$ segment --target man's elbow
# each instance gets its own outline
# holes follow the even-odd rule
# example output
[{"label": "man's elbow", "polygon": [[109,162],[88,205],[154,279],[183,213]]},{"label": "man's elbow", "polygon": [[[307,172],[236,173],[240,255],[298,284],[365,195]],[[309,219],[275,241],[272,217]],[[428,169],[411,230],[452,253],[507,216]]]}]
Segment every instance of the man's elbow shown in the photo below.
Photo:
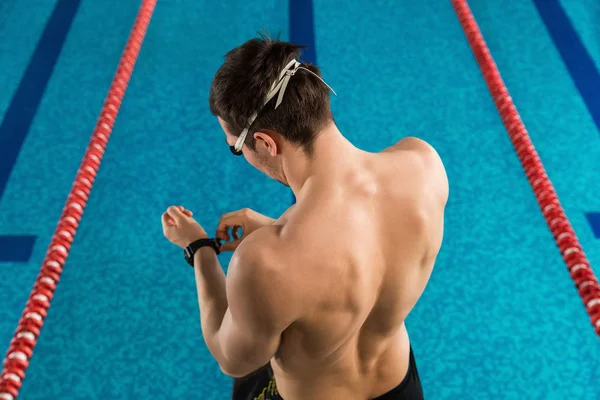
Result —
[{"label": "man's elbow", "polygon": [[250,348],[228,346],[225,344],[221,346],[221,351],[220,356],[217,360],[221,370],[224,374],[234,378],[240,378],[249,375],[262,367],[270,361],[271,357],[265,358],[265,354],[257,354],[256,351],[251,351]]},{"label": "man's elbow", "polygon": [[238,363],[226,362],[220,362],[219,365],[222,373],[233,378],[241,378],[246,376],[258,369],[256,368],[250,368],[246,365]]}]

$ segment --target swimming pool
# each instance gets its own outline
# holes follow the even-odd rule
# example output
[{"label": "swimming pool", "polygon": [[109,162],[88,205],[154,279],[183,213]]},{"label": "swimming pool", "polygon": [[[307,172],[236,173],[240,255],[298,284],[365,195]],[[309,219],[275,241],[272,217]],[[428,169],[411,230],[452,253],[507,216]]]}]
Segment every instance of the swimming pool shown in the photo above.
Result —
[{"label": "swimming pool", "polygon": [[[339,95],[331,100],[339,130],[360,147],[375,152],[408,135],[420,136],[436,147],[446,165],[451,189],[443,248],[426,292],[407,322],[427,399],[599,399],[600,392],[600,344],[544,220],[450,3],[373,1],[368,7],[361,1],[314,0],[315,56],[325,78]],[[160,215],[169,204],[186,204],[209,231],[215,229],[219,214],[245,207],[276,217],[291,204],[289,191],[227,153],[218,124],[207,108],[209,84],[225,53],[265,28],[286,38],[304,34],[296,2],[275,2],[159,0],[82,220],[21,391],[23,399],[144,399],[152,397],[180,399],[225,399],[232,385],[211,358],[200,334],[194,278],[178,251],[161,236]],[[0,237],[23,235],[33,246],[30,256],[5,240],[0,252],[13,258],[0,263],[0,342],[8,345],[37,274],[101,108],[139,6],[139,2],[77,0],[0,2],[0,71],[0,118],[18,125],[24,142],[20,147],[3,140],[0,157],[16,156],[0,192]],[[593,266],[600,263],[600,248],[587,214],[600,211],[598,172],[600,132],[595,123],[594,94],[585,93],[577,83],[595,86],[593,71],[571,71],[568,64],[584,65],[582,57],[587,54],[592,66],[600,67],[600,48],[596,29],[600,8],[590,0],[502,2],[470,1],[471,7],[562,203]],[[585,51],[552,36],[553,28],[563,32],[556,4],[570,22]]]}]

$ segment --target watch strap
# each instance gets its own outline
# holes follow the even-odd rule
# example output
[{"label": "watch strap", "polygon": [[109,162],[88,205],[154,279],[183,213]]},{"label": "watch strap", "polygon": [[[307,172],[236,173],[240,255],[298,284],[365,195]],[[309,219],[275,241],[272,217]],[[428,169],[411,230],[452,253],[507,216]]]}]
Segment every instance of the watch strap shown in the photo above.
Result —
[{"label": "watch strap", "polygon": [[219,249],[222,242],[216,238],[203,238],[190,243],[184,250],[184,256],[189,265],[193,267],[194,265],[194,256],[197,250],[203,247],[210,247],[214,249],[217,255],[221,254]]}]

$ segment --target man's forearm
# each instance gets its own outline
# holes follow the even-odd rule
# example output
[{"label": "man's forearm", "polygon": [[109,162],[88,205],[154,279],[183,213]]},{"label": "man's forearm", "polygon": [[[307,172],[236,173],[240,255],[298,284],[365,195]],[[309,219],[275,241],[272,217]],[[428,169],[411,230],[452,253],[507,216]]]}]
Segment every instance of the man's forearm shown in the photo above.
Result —
[{"label": "man's forearm", "polygon": [[194,257],[194,266],[197,289],[201,320],[201,326],[203,335],[208,348],[215,359],[220,363],[223,358],[217,337],[217,333],[221,325],[228,306],[226,292],[225,275],[218,260],[216,253],[212,248],[205,247],[198,250]]}]

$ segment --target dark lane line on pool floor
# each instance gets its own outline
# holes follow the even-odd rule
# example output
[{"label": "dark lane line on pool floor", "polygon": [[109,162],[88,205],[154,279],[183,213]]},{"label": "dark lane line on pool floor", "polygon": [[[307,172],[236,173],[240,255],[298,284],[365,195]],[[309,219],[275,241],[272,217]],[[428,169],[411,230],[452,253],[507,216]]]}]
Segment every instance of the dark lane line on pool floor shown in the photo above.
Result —
[{"label": "dark lane line on pool floor", "polygon": [[[80,0],[59,0],[56,5],[48,21],[27,67],[0,126],[0,200],[3,195],[9,179],[40,103],[80,4]],[[26,262],[30,259],[36,237],[31,235],[0,236],[0,262]]]},{"label": "dark lane line on pool floor", "polygon": [[[316,45],[314,23],[314,19],[313,4],[312,0],[289,0],[289,26],[290,42],[308,47],[303,50],[302,55],[299,61],[317,64],[316,57]],[[292,204],[295,204],[296,200],[292,192]]]},{"label": "dark lane line on pool floor", "polygon": [[[559,53],[597,128],[600,134],[600,74],[585,46],[563,8],[558,0],[533,0],[538,12],[550,35]],[[600,212],[587,212],[586,217],[596,239],[600,238]]]}]

